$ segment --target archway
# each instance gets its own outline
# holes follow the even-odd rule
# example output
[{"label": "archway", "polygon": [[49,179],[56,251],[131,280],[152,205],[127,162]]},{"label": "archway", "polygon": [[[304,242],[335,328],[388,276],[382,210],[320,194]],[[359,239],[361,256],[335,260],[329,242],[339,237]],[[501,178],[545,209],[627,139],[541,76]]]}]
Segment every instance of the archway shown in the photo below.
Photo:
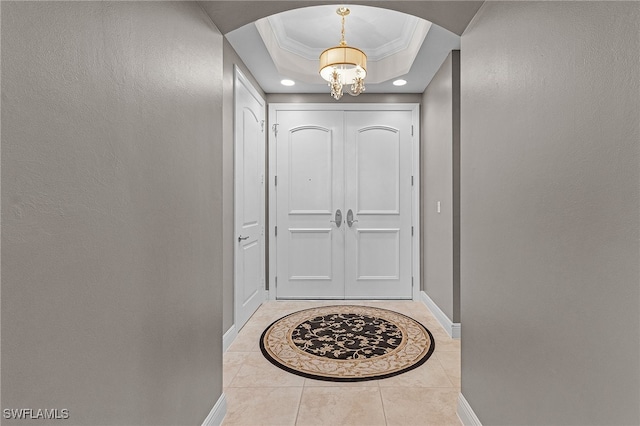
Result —
[{"label": "archway", "polygon": [[[294,2],[286,1],[202,1],[198,2],[209,15],[214,23],[223,34],[227,33],[242,26],[268,16],[293,9],[330,4],[344,4],[344,2],[330,1],[298,1]],[[355,4],[382,7],[416,16],[432,22],[456,34],[461,35],[484,1],[387,1],[382,4],[378,1],[352,1],[348,4]]]}]

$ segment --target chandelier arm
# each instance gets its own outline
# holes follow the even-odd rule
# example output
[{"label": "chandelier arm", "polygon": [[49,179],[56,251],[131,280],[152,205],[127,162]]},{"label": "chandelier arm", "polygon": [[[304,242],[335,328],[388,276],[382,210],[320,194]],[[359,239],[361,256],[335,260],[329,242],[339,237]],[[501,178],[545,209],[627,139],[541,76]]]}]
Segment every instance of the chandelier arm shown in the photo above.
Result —
[{"label": "chandelier arm", "polygon": [[348,93],[352,96],[357,96],[366,91],[365,85],[364,84],[364,80],[361,78],[356,78],[353,82]]}]

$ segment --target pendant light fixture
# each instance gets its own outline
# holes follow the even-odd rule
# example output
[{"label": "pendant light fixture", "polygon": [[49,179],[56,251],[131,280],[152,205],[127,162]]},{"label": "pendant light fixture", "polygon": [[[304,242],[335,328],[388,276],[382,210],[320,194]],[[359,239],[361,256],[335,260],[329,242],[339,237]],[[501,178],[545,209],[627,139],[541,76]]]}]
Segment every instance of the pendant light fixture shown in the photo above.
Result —
[{"label": "pendant light fixture", "polygon": [[347,92],[354,97],[365,91],[364,80],[366,76],[367,58],[366,54],[361,50],[354,47],[347,46],[345,39],[345,17],[350,14],[350,10],[344,6],[337,9],[336,13],[341,16],[342,27],[340,45],[329,48],[322,52],[319,59],[320,63],[320,68],[319,72],[323,79],[327,81],[331,91],[331,96],[338,101],[343,95],[343,85],[350,85],[350,90]]}]

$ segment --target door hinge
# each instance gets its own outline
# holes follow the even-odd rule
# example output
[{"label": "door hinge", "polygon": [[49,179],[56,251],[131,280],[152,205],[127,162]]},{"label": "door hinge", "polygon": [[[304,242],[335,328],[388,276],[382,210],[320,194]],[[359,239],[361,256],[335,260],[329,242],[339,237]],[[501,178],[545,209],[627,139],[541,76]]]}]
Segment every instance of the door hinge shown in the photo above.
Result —
[{"label": "door hinge", "polygon": [[279,227],[275,226],[275,236],[277,237],[278,228]]},{"label": "door hinge", "polygon": [[277,288],[277,284],[278,278],[279,277],[275,276],[275,285]]},{"label": "door hinge", "polygon": [[261,120],[261,132],[265,132],[264,131],[265,120]]},{"label": "door hinge", "polygon": [[414,226],[411,226],[411,236],[415,235],[414,234]]},{"label": "door hinge", "polygon": [[412,275],[411,280],[412,289],[414,286],[414,278]]},{"label": "door hinge", "polygon": [[414,127],[415,126],[411,125],[411,136],[414,136]]},{"label": "door hinge", "polygon": [[411,176],[411,186],[414,186],[414,176]]},{"label": "door hinge", "polygon": [[275,122],[272,126],[272,130],[274,133],[276,137],[278,133],[278,124],[276,123]]},{"label": "door hinge", "polygon": [[276,174],[275,179],[275,186],[277,186],[277,180],[278,182],[277,176]]}]

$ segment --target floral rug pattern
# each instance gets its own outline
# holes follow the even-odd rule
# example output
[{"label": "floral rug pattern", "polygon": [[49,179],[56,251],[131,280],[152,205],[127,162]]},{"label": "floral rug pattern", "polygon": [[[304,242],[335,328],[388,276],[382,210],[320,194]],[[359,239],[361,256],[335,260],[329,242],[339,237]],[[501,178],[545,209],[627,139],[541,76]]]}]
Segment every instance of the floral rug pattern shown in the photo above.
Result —
[{"label": "floral rug pattern", "polygon": [[267,327],[260,339],[260,346],[263,354],[271,363],[291,373],[319,380],[352,382],[379,379],[393,376],[415,368],[422,364],[430,357],[435,347],[433,336],[422,324],[400,313],[376,307],[340,305],[308,309],[285,316]]},{"label": "floral rug pattern", "polygon": [[383,319],[360,314],[344,313],[337,313],[326,316],[321,316],[310,319],[297,326],[292,332],[291,339],[298,348],[308,353],[333,359],[348,359],[369,358],[386,354],[397,348],[402,340],[402,333],[398,327],[392,323]]}]

